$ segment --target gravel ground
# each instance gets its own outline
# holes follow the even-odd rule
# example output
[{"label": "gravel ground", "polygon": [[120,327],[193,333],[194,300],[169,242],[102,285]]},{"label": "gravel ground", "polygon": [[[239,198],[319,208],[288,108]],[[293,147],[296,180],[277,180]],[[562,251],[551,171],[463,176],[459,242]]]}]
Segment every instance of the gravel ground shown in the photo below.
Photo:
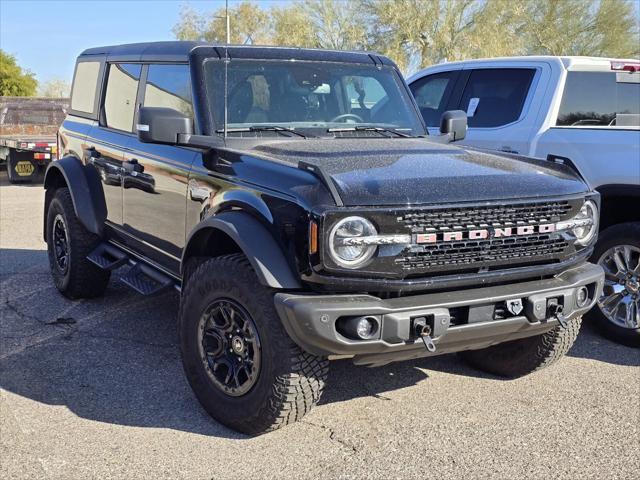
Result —
[{"label": "gravel ground", "polygon": [[205,479],[246,478],[512,478],[637,478],[640,467],[640,351],[608,342],[586,325],[570,354],[555,366],[522,379],[507,381],[471,370],[452,355],[395,364],[377,369],[355,367],[347,361],[333,362],[328,387],[320,404],[302,422],[254,439],[230,431],[209,418],[199,406],[184,377],[180,362],[175,323],[178,304],[177,294],[148,299],[135,295],[114,278],[104,298],[90,301],[67,301],[52,287],[42,235],[43,190],[40,186],[8,186],[4,170],[0,175],[0,478],[186,478]]}]

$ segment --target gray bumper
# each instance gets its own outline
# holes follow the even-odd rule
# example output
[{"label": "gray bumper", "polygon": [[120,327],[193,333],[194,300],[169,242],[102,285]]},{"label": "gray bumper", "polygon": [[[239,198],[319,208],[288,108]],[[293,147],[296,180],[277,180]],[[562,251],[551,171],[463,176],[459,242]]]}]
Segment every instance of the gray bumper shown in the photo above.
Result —
[{"label": "gray bumper", "polygon": [[[540,334],[558,325],[558,319],[549,314],[548,304],[556,301],[563,305],[565,318],[570,319],[585,313],[593,306],[602,289],[604,275],[601,266],[585,263],[549,279],[473,289],[434,293],[389,299],[381,299],[367,294],[331,295],[281,293],[275,294],[275,306],[288,334],[303,349],[316,355],[343,355],[354,356],[354,363],[375,365],[424,356],[487,347],[498,343]],[[341,335],[336,329],[336,322],[340,317],[374,315],[381,323],[379,338],[368,340],[353,340]],[[437,348],[433,353],[428,352],[420,339],[411,332],[412,321],[417,318],[433,318],[433,340]],[[521,299],[524,310],[516,315],[508,313],[505,318],[496,319],[495,309],[507,301]],[[575,299],[577,288],[586,286],[590,297],[584,306],[578,307]]]}]

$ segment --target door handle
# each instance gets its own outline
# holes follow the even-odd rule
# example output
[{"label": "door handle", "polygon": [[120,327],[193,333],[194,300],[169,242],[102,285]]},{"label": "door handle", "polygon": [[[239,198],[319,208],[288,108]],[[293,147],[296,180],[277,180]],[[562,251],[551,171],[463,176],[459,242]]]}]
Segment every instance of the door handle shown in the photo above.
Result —
[{"label": "door handle", "polygon": [[88,148],[84,149],[84,154],[88,161],[92,163],[97,159],[101,157],[101,154],[93,146]]},{"label": "door handle", "polygon": [[139,164],[138,160],[134,158],[133,158],[123,162],[123,168],[129,172],[135,172],[140,173],[144,172],[144,166],[140,164]]}]

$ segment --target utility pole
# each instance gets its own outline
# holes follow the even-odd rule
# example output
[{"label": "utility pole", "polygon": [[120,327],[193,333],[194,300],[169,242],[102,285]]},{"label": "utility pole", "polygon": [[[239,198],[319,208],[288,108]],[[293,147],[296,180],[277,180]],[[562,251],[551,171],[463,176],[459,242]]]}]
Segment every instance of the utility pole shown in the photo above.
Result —
[{"label": "utility pole", "polygon": [[226,27],[226,42],[228,46],[231,42],[230,41],[230,21],[228,5],[228,0],[225,0],[225,7]]}]

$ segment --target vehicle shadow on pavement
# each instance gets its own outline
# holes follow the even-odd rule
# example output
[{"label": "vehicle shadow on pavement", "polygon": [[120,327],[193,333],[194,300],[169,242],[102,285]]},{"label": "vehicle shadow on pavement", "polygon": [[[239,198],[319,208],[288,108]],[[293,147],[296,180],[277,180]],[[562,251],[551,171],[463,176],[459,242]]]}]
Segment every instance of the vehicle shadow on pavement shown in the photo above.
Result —
[{"label": "vehicle shadow on pavement", "polygon": [[[62,297],[51,284],[45,251],[4,249],[0,253],[0,387],[8,392],[45,404],[64,406],[77,416],[94,421],[128,426],[172,429],[210,436],[237,439],[248,438],[224,427],[211,419],[197,402],[182,371],[176,325],[178,294],[173,292],[152,298],[138,297],[113,277],[104,297],[92,300],[71,301]],[[355,367],[349,360],[333,362],[328,384],[321,405],[367,396],[385,399],[385,393],[412,386],[429,378],[429,370],[469,376],[497,379],[468,367],[453,354],[392,364],[378,368]],[[638,351],[611,343],[587,329],[581,335],[570,355],[629,365],[639,365]]]}]

